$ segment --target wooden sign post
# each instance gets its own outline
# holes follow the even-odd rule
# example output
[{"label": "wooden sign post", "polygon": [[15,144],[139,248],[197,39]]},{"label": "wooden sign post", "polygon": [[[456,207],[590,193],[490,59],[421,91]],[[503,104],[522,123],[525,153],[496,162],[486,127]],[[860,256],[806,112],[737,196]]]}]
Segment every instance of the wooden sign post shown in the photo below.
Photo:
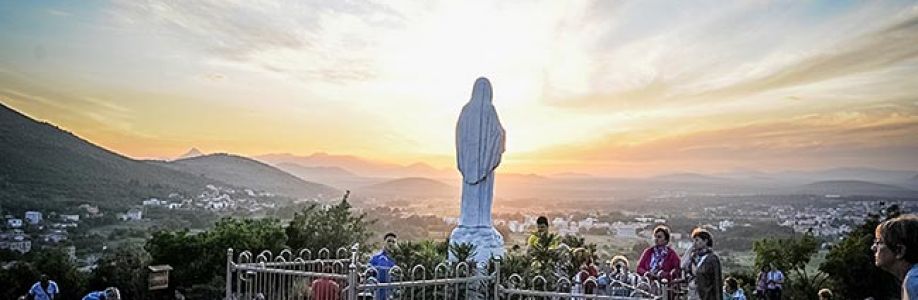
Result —
[{"label": "wooden sign post", "polygon": [[169,284],[169,273],[173,268],[168,265],[157,265],[155,266],[148,266],[149,273],[148,276],[148,290],[152,291],[155,290],[159,290],[168,288]]}]

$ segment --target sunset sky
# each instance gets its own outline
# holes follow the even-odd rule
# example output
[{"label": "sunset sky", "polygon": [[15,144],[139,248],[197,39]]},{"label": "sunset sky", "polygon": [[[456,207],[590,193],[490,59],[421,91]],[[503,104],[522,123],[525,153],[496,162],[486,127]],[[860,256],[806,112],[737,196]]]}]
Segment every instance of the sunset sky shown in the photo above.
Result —
[{"label": "sunset sky", "polygon": [[859,166],[906,170],[918,170],[918,3],[911,1],[400,1],[4,1],[0,6],[0,102],[32,117],[55,124],[108,149],[135,158],[174,158],[194,146],[205,152],[227,152],[245,155],[328,152],[403,164],[424,162],[439,168],[454,167],[454,124],[477,76],[489,76],[494,87],[494,102],[509,137],[501,171],[545,174],[572,172],[614,176],[647,175],[672,172],[773,171]]}]

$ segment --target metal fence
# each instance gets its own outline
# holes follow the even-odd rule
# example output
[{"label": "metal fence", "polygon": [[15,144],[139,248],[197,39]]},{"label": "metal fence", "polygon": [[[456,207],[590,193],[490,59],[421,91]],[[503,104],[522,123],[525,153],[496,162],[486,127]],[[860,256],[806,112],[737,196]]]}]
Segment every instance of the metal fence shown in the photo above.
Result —
[{"label": "metal fence", "polygon": [[585,299],[679,299],[682,294],[679,286],[671,286],[642,277],[622,278],[607,278],[601,282],[592,276],[580,282],[562,278],[552,283],[542,276],[527,278],[517,274],[502,277],[499,259],[486,266],[477,266],[464,263],[439,263],[431,270],[419,264],[406,270],[396,266],[388,270],[388,279],[381,283],[377,280],[380,270],[362,263],[356,245],[350,249],[341,248],[334,251],[323,249],[314,254],[307,250],[295,252],[286,249],[275,255],[269,251],[263,251],[256,255],[246,250],[235,256],[232,249],[227,250],[226,284],[226,300],[335,300],[406,299],[413,300],[444,299],[566,300]]}]

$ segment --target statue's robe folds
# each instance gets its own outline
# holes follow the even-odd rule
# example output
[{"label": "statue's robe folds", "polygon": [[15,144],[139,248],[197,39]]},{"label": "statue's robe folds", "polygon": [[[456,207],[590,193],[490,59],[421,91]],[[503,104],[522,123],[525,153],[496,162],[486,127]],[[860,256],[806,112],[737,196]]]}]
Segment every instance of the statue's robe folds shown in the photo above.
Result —
[{"label": "statue's robe folds", "polygon": [[492,102],[492,89],[489,80],[483,77],[477,79],[474,85],[471,99],[462,109],[456,128],[456,143],[458,168],[463,178],[461,205],[461,213],[459,225],[470,227],[492,227],[492,208],[494,184],[494,171],[500,164],[502,155],[505,150],[505,133]]}]

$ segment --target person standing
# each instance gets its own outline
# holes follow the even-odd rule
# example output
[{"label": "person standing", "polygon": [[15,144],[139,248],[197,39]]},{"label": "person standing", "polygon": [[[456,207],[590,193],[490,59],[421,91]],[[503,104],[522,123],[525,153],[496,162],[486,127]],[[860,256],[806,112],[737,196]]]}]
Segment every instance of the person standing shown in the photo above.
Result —
[{"label": "person standing", "polygon": [[45,274],[42,274],[39,281],[32,285],[28,293],[31,299],[38,300],[52,300],[57,299],[59,294],[59,290],[58,285]]},{"label": "person standing", "polygon": [[536,231],[531,233],[527,241],[527,245],[531,248],[538,244],[540,241],[540,237],[546,235],[549,229],[549,225],[548,220],[546,216],[539,216],[536,221],[537,229]]},{"label": "person standing", "polygon": [[876,266],[890,273],[902,282],[902,288],[901,300],[918,300],[918,215],[911,214],[897,217],[883,222],[876,227],[874,244],[871,248],[874,253]]},{"label": "person standing", "polygon": [[669,246],[670,240],[670,231],[668,227],[664,225],[659,225],[653,229],[654,241],[654,245],[644,250],[637,266],[636,271],[639,275],[648,277],[650,279],[659,279],[663,278],[672,280],[674,274],[680,270],[680,259],[676,251]]},{"label": "person standing", "polygon": [[783,272],[773,265],[769,268],[771,269],[766,275],[766,298],[770,300],[778,300],[782,299],[783,286],[785,278],[785,276]]},{"label": "person standing", "polygon": [[759,300],[763,300],[767,299],[766,293],[768,280],[767,278],[768,274],[771,270],[771,269],[768,263],[762,265],[761,269],[756,278],[756,288],[754,293],[755,299]]},{"label": "person standing", "polygon": [[[369,263],[376,271],[376,278],[378,283],[385,283],[389,282],[388,279],[389,271],[392,267],[396,266],[396,262],[392,256],[392,252],[398,247],[397,234],[390,232],[384,235],[385,244],[384,248],[370,259]],[[384,300],[388,299],[389,293],[389,288],[381,288],[376,290],[376,300]]]},{"label": "person standing", "polygon": [[696,228],[692,232],[693,245],[689,260],[691,264],[686,272],[688,273],[687,280],[694,281],[696,294],[702,300],[721,300],[723,296],[723,282],[721,266],[719,258],[713,251],[713,238],[709,231],[702,228]]}]

